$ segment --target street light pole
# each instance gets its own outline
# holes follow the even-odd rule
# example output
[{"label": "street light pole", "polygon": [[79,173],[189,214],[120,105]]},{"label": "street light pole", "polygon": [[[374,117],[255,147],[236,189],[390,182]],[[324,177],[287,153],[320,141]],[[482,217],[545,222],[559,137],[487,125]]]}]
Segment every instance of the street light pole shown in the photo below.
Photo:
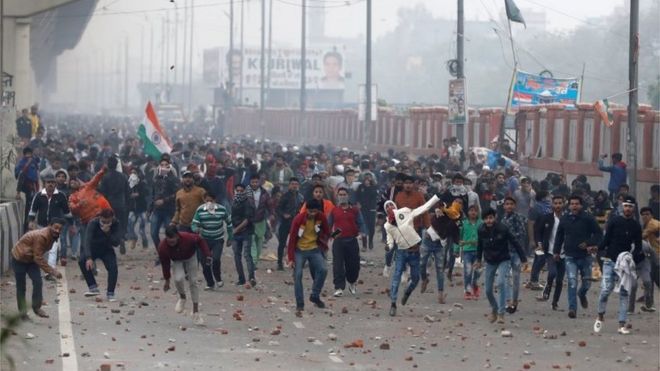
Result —
[{"label": "street light pole", "polygon": [[262,140],[265,139],[265,126],[264,115],[265,93],[265,35],[266,5],[266,0],[261,0],[261,46],[260,55],[261,53],[260,62],[260,126],[262,134]]},{"label": "street light pole", "polygon": [[628,117],[628,128],[629,140],[628,151],[629,161],[632,166],[629,184],[633,195],[638,196],[637,191],[637,127],[638,105],[638,68],[639,46],[639,0],[630,0],[630,24],[629,57],[629,94]]},{"label": "street light pole", "polygon": [[371,44],[372,38],[372,0],[367,0],[366,5],[367,6],[366,13],[367,18],[366,22],[367,26],[366,35],[366,73],[365,100],[366,98],[365,107],[365,111],[363,127],[363,143],[365,150],[368,148],[370,140],[369,136],[372,123],[372,117],[371,113],[372,109],[372,73],[371,69],[372,65]]},{"label": "street light pole", "polygon": [[302,137],[305,138],[307,134],[305,123],[306,95],[306,0],[302,0],[302,16],[301,39],[301,75],[300,98],[300,128],[302,133]]}]

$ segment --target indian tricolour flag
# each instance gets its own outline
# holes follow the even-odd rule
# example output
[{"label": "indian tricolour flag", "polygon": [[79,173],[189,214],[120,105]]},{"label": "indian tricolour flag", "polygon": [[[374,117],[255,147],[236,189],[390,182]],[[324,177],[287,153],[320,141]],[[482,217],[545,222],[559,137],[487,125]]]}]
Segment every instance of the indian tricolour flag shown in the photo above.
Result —
[{"label": "indian tricolour flag", "polygon": [[144,122],[139,126],[138,133],[138,137],[144,142],[144,153],[159,161],[162,154],[171,152],[171,146],[168,138],[160,124],[155,111],[150,101],[146,105]]},{"label": "indian tricolour flag", "polygon": [[607,98],[602,100],[599,100],[594,103],[594,109],[600,116],[602,121],[606,126],[610,127],[613,125],[612,120],[613,116],[610,110],[610,106]]}]

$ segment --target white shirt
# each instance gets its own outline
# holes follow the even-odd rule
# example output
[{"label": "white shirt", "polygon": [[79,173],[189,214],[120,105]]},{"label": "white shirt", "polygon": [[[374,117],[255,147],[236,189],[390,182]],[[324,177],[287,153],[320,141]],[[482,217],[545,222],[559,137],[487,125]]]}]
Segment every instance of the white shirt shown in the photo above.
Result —
[{"label": "white shirt", "polygon": [[554,218],[554,222],[553,227],[549,241],[549,252],[551,252],[554,245],[556,235],[560,221],[556,214],[553,213]]},{"label": "white shirt", "polygon": [[253,190],[253,195],[256,208],[257,207],[259,206],[259,201],[261,193],[261,187],[260,187],[256,189],[258,190]]}]

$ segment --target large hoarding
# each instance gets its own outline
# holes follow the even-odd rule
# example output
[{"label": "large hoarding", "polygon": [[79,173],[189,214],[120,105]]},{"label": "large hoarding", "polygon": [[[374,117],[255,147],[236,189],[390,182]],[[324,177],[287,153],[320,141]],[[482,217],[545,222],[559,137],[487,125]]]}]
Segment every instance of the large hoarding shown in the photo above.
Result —
[{"label": "large hoarding", "polygon": [[[207,49],[204,53],[204,80],[207,85],[216,86],[220,83],[227,84],[229,80],[229,64],[232,63],[234,88],[256,89],[260,88],[261,78],[261,57],[260,49],[248,47],[241,51],[236,49],[232,52],[222,48]],[[306,50],[306,89],[332,90],[344,90],[345,68],[344,51],[335,47],[311,47]],[[292,48],[276,48],[272,50],[270,62],[270,89],[299,89],[301,76],[301,56],[300,49]],[[269,68],[266,64],[265,79]]]}]

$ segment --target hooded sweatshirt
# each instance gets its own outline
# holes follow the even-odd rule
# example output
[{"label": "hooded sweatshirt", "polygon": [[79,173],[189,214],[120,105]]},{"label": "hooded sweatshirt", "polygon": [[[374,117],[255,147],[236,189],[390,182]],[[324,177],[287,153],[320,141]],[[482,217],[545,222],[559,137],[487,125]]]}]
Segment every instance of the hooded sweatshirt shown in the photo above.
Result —
[{"label": "hooded sweatshirt", "polygon": [[[395,243],[399,250],[406,250],[419,244],[421,238],[417,232],[414,225],[414,219],[420,215],[424,215],[440,200],[435,194],[432,198],[421,206],[412,210],[408,207],[394,210],[394,221],[389,220],[384,224],[387,234],[387,246],[392,249]],[[387,210],[387,206],[395,202],[387,201],[384,205],[384,209]]]}]

